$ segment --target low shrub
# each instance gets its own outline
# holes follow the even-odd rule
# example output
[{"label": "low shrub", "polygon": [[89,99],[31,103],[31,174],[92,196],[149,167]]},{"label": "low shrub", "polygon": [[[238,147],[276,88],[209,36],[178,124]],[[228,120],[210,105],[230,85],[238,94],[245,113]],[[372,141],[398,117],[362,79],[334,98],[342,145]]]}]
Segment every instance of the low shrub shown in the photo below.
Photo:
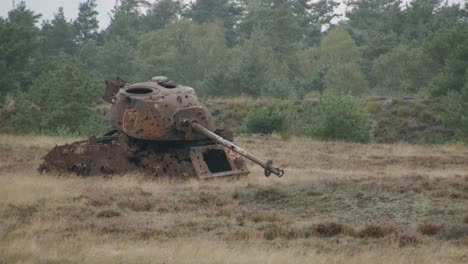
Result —
[{"label": "low shrub", "polygon": [[372,140],[372,117],[368,110],[368,106],[363,100],[354,98],[348,95],[332,95],[328,96],[321,96],[316,104],[305,107],[304,117],[300,121],[301,133],[307,136],[325,140],[340,140],[367,143]]},{"label": "low shrub", "polygon": [[417,229],[421,234],[430,236],[435,235],[441,230],[442,226],[443,225],[431,223],[425,223],[420,225],[419,225]]},{"label": "low shrub", "polygon": [[118,203],[118,207],[122,209],[128,209],[137,212],[150,211],[152,210],[154,205],[153,204],[151,201],[147,200],[127,199],[129,200],[125,200]]},{"label": "low shrub", "polygon": [[396,232],[396,228],[395,227],[391,225],[379,224],[369,224],[357,232],[358,237],[365,238],[381,238]]},{"label": "low shrub", "polygon": [[345,232],[346,228],[343,224],[332,222],[324,222],[326,223],[321,223],[317,224],[312,227],[312,233],[320,237],[331,237],[339,235]]},{"label": "low shrub", "polygon": [[280,132],[287,131],[290,124],[289,120],[290,116],[289,110],[285,108],[280,107],[276,102],[272,102],[262,106],[254,108],[249,111],[245,120],[245,124],[246,132],[253,133],[257,133],[270,134],[274,132]]},{"label": "low shrub", "polygon": [[121,214],[120,212],[113,210],[106,210],[99,212],[97,215],[98,218],[111,218],[120,216]]}]

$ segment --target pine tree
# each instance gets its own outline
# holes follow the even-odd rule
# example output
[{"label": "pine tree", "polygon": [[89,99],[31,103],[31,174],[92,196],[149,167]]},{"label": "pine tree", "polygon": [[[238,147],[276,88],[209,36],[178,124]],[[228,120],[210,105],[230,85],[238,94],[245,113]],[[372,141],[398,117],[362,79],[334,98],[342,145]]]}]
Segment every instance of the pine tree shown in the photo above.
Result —
[{"label": "pine tree", "polygon": [[0,98],[4,97],[6,94],[15,92],[20,89],[26,90],[31,81],[31,77],[28,71],[31,66],[31,58],[37,46],[37,41],[38,29],[35,24],[41,16],[26,8],[25,2],[20,2],[17,7],[9,12],[7,19],[0,18],[0,73]]},{"label": "pine tree", "polygon": [[96,0],[88,0],[79,4],[79,10],[77,19],[74,22],[74,27],[76,31],[76,39],[79,44],[82,45],[87,42],[92,40],[96,40],[98,34],[99,24],[97,17],[98,16]]}]

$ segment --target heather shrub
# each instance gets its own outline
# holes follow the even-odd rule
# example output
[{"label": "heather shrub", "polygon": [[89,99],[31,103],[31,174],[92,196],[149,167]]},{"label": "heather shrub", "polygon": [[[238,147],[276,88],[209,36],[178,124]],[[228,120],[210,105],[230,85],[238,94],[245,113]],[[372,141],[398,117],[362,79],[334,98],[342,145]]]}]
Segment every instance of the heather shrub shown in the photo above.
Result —
[{"label": "heather shrub", "polygon": [[321,223],[317,224],[312,227],[312,233],[320,237],[331,237],[339,235],[345,232],[346,228],[343,224],[332,222],[324,222],[326,223]]},{"label": "heather shrub", "polygon": [[426,223],[418,226],[418,231],[422,234],[432,236],[430,235],[435,235],[441,230],[442,226],[439,224],[430,223]]},{"label": "heather shrub", "polygon": [[395,232],[396,230],[394,226],[382,224],[371,224],[367,225],[363,228],[357,233],[358,237],[365,238],[381,238],[391,234]]}]

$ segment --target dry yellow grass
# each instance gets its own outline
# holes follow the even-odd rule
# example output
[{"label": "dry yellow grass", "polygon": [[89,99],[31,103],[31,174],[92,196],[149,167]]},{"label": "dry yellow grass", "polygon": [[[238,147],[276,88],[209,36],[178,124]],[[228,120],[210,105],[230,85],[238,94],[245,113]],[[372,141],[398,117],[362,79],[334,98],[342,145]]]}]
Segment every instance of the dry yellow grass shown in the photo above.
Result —
[{"label": "dry yellow grass", "polygon": [[[256,154],[273,159],[287,171],[281,180],[275,177],[265,178],[260,168],[250,165],[251,176],[237,180],[189,181],[149,180],[138,174],[117,176],[109,180],[99,177],[82,179],[75,176],[40,175],[35,170],[42,156],[54,145],[75,140],[70,138],[2,136],[0,141],[0,263],[311,263],[468,263],[468,226],[463,222],[468,213],[468,148],[459,145],[425,146],[371,144],[367,145],[336,142],[321,142],[300,138],[283,141],[278,139],[251,136],[238,138],[238,143]],[[313,228],[319,223],[331,222],[344,224],[358,231],[340,231],[324,237],[315,234]],[[375,223],[377,227],[396,227],[381,238],[363,237],[363,231],[368,223]],[[416,232],[419,225],[433,222],[442,226],[439,233],[429,236]]]}]

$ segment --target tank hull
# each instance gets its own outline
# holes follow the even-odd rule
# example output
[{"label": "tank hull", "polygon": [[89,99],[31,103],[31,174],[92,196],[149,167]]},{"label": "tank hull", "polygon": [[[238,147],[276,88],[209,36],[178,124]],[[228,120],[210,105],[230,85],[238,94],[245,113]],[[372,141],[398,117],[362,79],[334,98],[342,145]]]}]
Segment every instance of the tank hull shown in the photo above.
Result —
[{"label": "tank hull", "polygon": [[[41,172],[75,173],[81,176],[106,175],[117,175],[132,172],[140,172],[147,176],[156,177],[195,178],[207,178],[239,176],[249,174],[244,161],[240,155],[210,140],[182,141],[169,141],[165,142],[144,140],[132,138],[117,130],[111,132],[100,138],[91,138],[85,141],[80,141],[69,144],[54,147],[44,158],[44,162],[37,168]],[[220,135],[229,138],[232,134],[225,131],[217,131]]]}]

